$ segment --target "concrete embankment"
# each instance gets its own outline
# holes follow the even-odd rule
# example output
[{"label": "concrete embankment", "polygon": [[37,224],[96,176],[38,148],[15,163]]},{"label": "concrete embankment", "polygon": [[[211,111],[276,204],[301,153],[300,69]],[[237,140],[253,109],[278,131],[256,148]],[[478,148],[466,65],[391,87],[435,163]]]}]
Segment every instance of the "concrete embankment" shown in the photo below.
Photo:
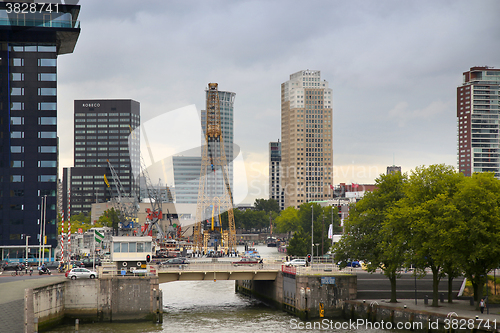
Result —
[{"label": "concrete embankment", "polygon": [[[41,278],[28,276],[20,277],[16,277],[15,281],[6,282],[0,281],[0,332],[24,332],[25,324],[24,312],[25,306],[25,301],[24,297],[26,288],[36,288],[40,286],[62,282],[68,280],[61,276],[54,275]],[[0,279],[9,279],[8,277],[1,275]]]},{"label": "concrete embankment", "polygon": [[294,269],[286,268],[285,271],[279,272],[275,280],[270,281],[262,280],[248,280],[236,281],[235,288],[237,292],[255,297],[274,307],[293,314],[304,320],[326,317],[331,318],[341,318],[342,312],[343,301],[356,298],[356,275],[329,272],[305,274],[297,274]]},{"label": "concrete embankment", "polygon": [[364,328],[367,323],[373,328],[400,329],[427,332],[500,332],[500,317],[498,312],[500,309],[496,308],[491,308],[488,315],[487,310],[482,314],[473,307],[468,300],[454,300],[453,303],[439,303],[439,307],[434,307],[424,304],[424,300],[418,300],[416,305],[414,300],[399,300],[398,303],[391,303],[381,300],[347,300],[344,302],[343,313],[344,319],[361,323]]},{"label": "concrete embankment", "polygon": [[68,280],[64,279],[24,290],[23,310],[24,317],[21,322],[25,325],[22,330],[16,330],[11,332],[30,332],[41,331],[57,324],[65,320],[94,321],[132,321],[143,320],[162,321],[162,296],[158,283],[158,277],[122,277],[118,276],[99,279]]}]

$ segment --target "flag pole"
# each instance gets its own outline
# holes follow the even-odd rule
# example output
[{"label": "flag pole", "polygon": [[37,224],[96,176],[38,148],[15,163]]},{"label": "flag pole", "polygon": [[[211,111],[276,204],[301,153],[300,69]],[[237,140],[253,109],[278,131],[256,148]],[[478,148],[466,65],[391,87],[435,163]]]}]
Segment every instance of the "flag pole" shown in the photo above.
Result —
[{"label": "flag pole", "polygon": [[95,232],[95,228],[94,230],[93,246],[93,271],[95,271],[95,243],[96,239],[95,238],[96,236]]}]

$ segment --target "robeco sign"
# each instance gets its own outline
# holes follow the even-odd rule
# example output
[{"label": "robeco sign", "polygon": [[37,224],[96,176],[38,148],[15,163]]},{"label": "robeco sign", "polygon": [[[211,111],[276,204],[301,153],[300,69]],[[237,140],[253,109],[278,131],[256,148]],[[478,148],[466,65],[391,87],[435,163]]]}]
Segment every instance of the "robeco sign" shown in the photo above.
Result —
[{"label": "robeco sign", "polygon": [[100,103],[85,103],[81,105],[83,106],[81,107],[100,107]]}]

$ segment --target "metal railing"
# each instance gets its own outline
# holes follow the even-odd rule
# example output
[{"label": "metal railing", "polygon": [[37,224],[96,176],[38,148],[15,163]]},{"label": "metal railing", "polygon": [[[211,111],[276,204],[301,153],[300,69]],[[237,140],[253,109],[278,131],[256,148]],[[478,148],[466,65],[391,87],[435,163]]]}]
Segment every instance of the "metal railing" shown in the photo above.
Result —
[{"label": "metal railing", "polygon": [[76,20],[77,21],[62,21],[54,20],[32,19],[12,19],[0,18],[0,26],[14,26],[37,27],[42,27],[65,28],[80,28],[80,21]]},{"label": "metal railing", "polygon": [[244,264],[236,265],[229,262],[219,262],[215,263],[203,262],[201,263],[192,263],[188,264],[174,265],[167,267],[158,266],[157,273],[163,273],[185,271],[216,271],[220,272],[249,271],[270,270],[283,271],[286,273],[294,274],[291,272],[294,271],[296,275],[317,275],[332,272],[348,274],[352,274],[355,272],[350,268],[340,269],[337,265],[329,264],[313,264],[312,266],[304,267],[294,267],[286,266],[280,262],[275,262],[259,264]]},{"label": "metal railing", "polygon": [[[341,269],[336,265],[332,264],[313,264],[312,266],[304,267],[285,266],[281,261],[275,262],[266,262],[262,264],[234,264],[229,261],[210,262],[200,262],[185,264],[167,266],[157,265],[152,265],[155,269],[157,273],[195,272],[243,272],[266,271],[282,271],[289,274],[296,275],[324,275],[331,272],[345,274],[354,274],[355,270],[349,267]],[[121,270],[117,269],[116,265],[112,264],[104,264],[98,268],[99,277],[106,276],[112,276],[121,275]],[[134,272],[126,272],[130,274]]]},{"label": "metal railing", "polygon": [[239,271],[247,271],[270,270],[275,270],[277,271],[281,269],[281,263],[246,264],[242,264],[238,265],[230,262],[219,262],[215,263],[192,263],[188,264],[174,265],[166,267],[158,266],[158,273],[167,272],[190,271],[216,271],[220,272]]}]

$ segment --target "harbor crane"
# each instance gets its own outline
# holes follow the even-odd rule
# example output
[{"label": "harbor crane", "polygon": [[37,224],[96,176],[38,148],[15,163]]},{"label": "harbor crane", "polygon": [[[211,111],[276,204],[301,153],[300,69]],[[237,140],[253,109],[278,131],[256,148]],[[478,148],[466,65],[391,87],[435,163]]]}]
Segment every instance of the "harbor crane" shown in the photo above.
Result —
[{"label": "harbor crane", "polygon": [[[227,163],[222,132],[218,87],[218,83],[209,83],[207,91],[206,109],[205,144],[202,148],[202,160],[200,173],[196,221],[193,234],[195,250],[202,252],[207,253],[208,247],[208,243],[212,242],[216,248],[219,246],[227,253],[236,251],[236,238],[232,194],[228,176]],[[228,212],[228,230],[223,230],[221,218],[221,213],[226,211]],[[219,183],[223,181],[222,191],[217,191]]]},{"label": "harbor crane", "polygon": [[147,217],[146,218],[146,222],[142,231],[142,236],[152,235],[152,231],[153,227],[158,231],[157,238],[163,241],[164,239],[164,233],[161,226],[158,222],[163,218],[162,205],[162,199],[161,195],[160,190],[154,187],[149,176],[144,160],[141,154],[141,165],[142,173],[145,183],[147,194],[152,208],[146,208]]},{"label": "harbor crane", "polygon": [[[124,188],[116,171],[108,159],[107,161],[108,165],[110,169],[114,183],[116,189],[117,195],[115,199],[116,208],[117,209],[120,217],[120,223],[122,224],[122,228],[134,228],[137,220],[138,206],[138,201],[134,190],[131,191],[130,197],[131,199],[127,202],[123,198],[128,196]],[[106,184],[110,189],[110,186],[105,177]]]}]

